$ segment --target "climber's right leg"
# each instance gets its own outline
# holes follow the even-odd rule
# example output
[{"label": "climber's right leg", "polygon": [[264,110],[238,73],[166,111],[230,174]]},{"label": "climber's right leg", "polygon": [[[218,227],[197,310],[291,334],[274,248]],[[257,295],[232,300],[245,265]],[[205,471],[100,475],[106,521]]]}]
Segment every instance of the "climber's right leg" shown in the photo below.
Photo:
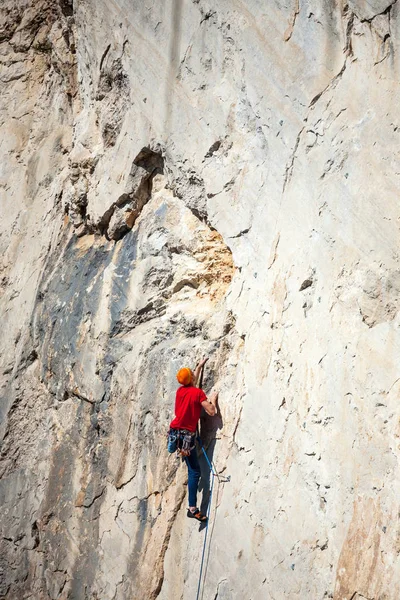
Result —
[{"label": "climber's right leg", "polygon": [[187,515],[191,518],[195,518],[196,520],[203,521],[207,520],[207,517],[203,515],[196,506],[198,485],[201,474],[196,448],[193,448],[189,456],[184,458],[188,468],[188,483],[189,507]]}]

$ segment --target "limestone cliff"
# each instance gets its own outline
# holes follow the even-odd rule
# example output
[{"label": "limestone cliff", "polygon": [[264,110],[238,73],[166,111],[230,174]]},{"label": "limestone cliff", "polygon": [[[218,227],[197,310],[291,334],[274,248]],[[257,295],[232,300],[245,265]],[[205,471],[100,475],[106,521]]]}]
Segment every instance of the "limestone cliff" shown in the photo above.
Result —
[{"label": "limestone cliff", "polygon": [[[172,416],[177,369],[209,354],[204,387],[220,391],[220,416],[202,419],[202,436],[219,473],[231,475],[231,482],[215,481],[201,600],[398,600],[400,596],[399,451],[400,265],[400,143],[399,78],[400,3],[396,0],[144,0],[3,0],[0,6],[0,93],[1,160],[0,289],[1,325],[0,597],[7,599],[189,600],[195,598],[204,533],[185,517],[185,470],[166,450],[166,432]],[[202,484],[203,503],[208,499],[207,475]]]}]

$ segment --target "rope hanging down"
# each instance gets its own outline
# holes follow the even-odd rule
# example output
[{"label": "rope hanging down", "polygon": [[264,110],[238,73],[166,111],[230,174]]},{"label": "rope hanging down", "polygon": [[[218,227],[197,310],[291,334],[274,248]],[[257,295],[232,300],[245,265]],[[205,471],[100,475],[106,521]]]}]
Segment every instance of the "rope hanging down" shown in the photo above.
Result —
[{"label": "rope hanging down", "polygon": [[202,553],[201,564],[199,578],[197,591],[196,600],[199,600],[200,594],[202,575],[204,563],[205,554],[210,514],[212,501],[213,488],[214,484],[214,477],[218,475],[214,470],[205,450],[200,437],[198,437],[198,441],[200,442],[202,451],[205,457],[210,468],[210,473],[212,477],[209,500],[207,510],[206,517],[207,515],[206,528]]},{"label": "rope hanging down", "polygon": [[[209,522],[212,503],[212,498],[214,483],[214,478],[217,477],[219,483],[221,482],[226,482],[230,481],[230,476],[225,476],[222,481],[219,475],[212,460],[209,459],[199,434],[197,431],[197,440],[199,443],[204,456],[208,464],[210,471],[210,475],[212,478],[210,490],[210,494],[207,509],[206,516],[207,516],[205,536],[204,539],[199,578],[197,592],[196,596],[196,600],[199,600],[201,587],[202,577],[205,555],[208,531]],[[202,388],[203,381],[204,365],[201,370],[200,378],[199,383],[199,388]]]}]

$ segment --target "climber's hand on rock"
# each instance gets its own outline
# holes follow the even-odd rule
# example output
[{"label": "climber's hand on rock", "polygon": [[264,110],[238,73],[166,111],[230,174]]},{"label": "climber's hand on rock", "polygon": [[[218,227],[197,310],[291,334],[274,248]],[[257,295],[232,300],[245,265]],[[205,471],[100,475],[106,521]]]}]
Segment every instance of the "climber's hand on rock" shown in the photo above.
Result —
[{"label": "climber's hand on rock", "polygon": [[210,358],[206,357],[202,359],[198,364],[198,365],[201,369],[209,359]]}]

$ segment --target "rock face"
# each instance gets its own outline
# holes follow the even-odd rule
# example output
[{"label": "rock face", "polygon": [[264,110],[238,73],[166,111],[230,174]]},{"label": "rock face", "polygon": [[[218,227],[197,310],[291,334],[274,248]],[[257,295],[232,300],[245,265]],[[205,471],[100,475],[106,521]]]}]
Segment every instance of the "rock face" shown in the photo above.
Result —
[{"label": "rock face", "polygon": [[[400,4],[397,0],[301,1],[174,0],[137,2],[94,0],[3,0],[0,10],[1,90],[0,102],[2,218],[0,228],[0,285],[1,327],[0,597],[8,599],[188,600],[196,597],[204,533],[186,518],[186,468],[166,452],[166,432],[173,413],[176,369],[210,355],[203,387],[220,391],[220,415],[202,418],[202,438],[222,478],[215,479],[201,599],[399,600],[400,594],[399,462],[400,322],[399,150]],[[205,460],[199,501],[206,507],[210,490]]]}]

